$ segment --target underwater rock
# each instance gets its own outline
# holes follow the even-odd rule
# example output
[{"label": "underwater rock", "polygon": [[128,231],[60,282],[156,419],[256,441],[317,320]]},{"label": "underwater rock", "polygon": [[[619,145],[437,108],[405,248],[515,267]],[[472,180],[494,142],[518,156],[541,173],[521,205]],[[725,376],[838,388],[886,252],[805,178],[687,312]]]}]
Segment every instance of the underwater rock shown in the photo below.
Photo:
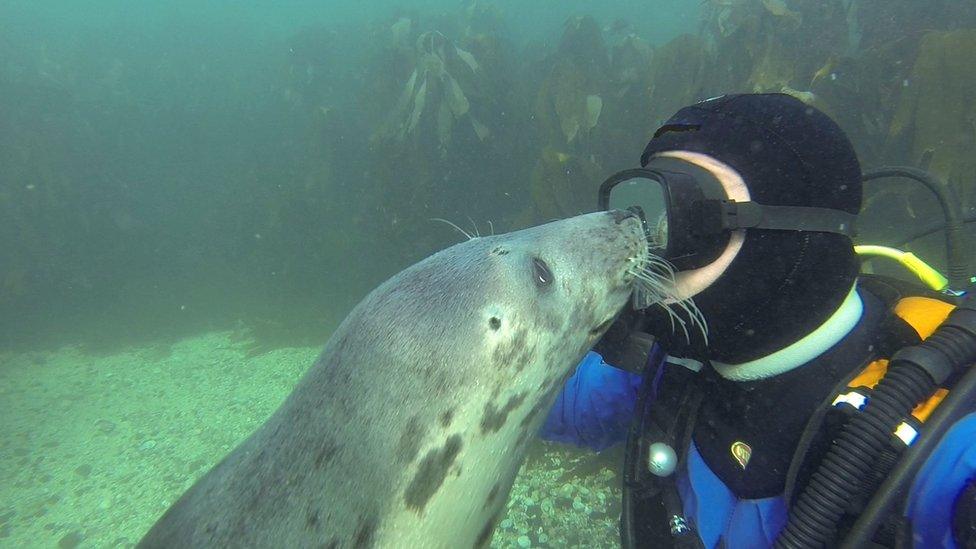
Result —
[{"label": "underwater rock", "polygon": [[900,100],[888,132],[889,149],[905,150],[911,163],[918,163],[924,158],[930,158],[927,169],[955,185],[968,206],[976,203],[976,55],[976,29],[966,29],[953,31],[926,33],[921,40],[917,57],[909,77],[902,82]]}]

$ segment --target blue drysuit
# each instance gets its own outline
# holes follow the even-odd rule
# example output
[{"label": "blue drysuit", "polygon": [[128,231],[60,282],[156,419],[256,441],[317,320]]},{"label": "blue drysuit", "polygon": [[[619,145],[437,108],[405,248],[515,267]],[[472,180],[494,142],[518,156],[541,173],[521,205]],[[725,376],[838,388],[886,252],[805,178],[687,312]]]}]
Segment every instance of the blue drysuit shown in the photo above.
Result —
[{"label": "blue drysuit", "polygon": [[[586,447],[599,451],[625,440],[634,412],[641,376],[606,365],[599,354],[591,351],[583,360],[558,397],[540,434],[545,439]],[[692,442],[688,451],[686,467],[676,473],[685,513],[694,523],[705,547],[715,547],[721,539],[726,547],[769,547],[786,522],[787,510],[783,498],[739,499],[706,464]],[[950,429],[915,478],[909,498],[906,512],[911,521],[915,547],[956,547],[951,530],[954,502],[970,480],[976,477],[976,413],[971,413],[960,420]],[[665,363],[662,367],[674,367]]]}]

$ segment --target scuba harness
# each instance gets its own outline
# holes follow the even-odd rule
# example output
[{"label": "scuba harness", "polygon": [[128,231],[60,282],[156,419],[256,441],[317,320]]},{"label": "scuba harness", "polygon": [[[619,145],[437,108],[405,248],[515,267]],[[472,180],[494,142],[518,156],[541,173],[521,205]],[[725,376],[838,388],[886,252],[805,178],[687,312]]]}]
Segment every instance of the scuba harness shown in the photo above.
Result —
[{"label": "scuba harness", "polygon": [[[905,286],[881,278],[865,277],[860,285],[880,297],[887,311],[878,340],[879,355],[838,383],[809,419],[791,458],[784,497],[793,517],[796,506],[819,478],[836,481],[825,489],[846,492],[831,525],[811,534],[824,540],[776,541],[782,547],[818,547],[834,543],[835,526],[847,512],[845,547],[864,547],[883,523],[881,539],[904,539],[904,527],[892,513],[892,505],[901,501],[917,471],[946,430],[972,407],[976,386],[976,367],[968,370],[947,395],[933,382],[919,388],[917,377],[906,383],[900,372],[928,367],[921,353],[936,353],[949,341],[972,359],[976,359],[976,293],[957,307],[942,326],[936,331],[932,318],[948,311],[953,306],[931,298],[902,297]],[[621,525],[623,547],[703,547],[692,520],[685,516],[675,474],[655,475],[661,469],[648,466],[662,444],[677,451],[671,470],[686,467],[693,431],[705,394],[703,374],[670,362],[666,377],[662,367],[645,376],[639,392],[636,411],[625,450],[624,495]],[[867,404],[883,404],[883,419],[866,418],[884,425],[881,436],[870,434],[870,427],[854,430],[846,445],[853,455],[846,455],[843,436],[857,417],[866,417]],[[884,398],[893,391],[877,383],[880,377],[898,394],[916,395],[922,406],[909,401],[900,414]],[[839,452],[837,472],[825,473],[813,464]],[[823,512],[826,505],[814,500],[814,510]],[[851,444],[850,438],[874,445]],[[948,331],[965,331],[945,337]],[[839,439],[827,450],[830,439]],[[852,526],[852,516],[861,515]],[[647,367],[654,369],[653,356]],[[887,477],[881,489],[877,486]]]},{"label": "scuba harness", "polygon": [[[951,425],[972,409],[976,394],[976,332],[976,291],[961,299],[967,279],[960,234],[964,221],[947,187],[922,171],[909,168],[885,168],[865,174],[864,180],[901,175],[924,182],[937,196],[946,213],[949,280],[910,253],[877,246],[856,246],[859,255],[884,257],[896,260],[918,276],[933,291],[930,298],[902,298],[919,294],[898,283],[871,276],[863,277],[860,284],[883,299],[892,321],[903,326],[887,336],[900,341],[887,357],[879,355],[835,387],[830,397],[810,418],[790,461],[785,497],[790,514],[775,543],[776,547],[818,547],[837,543],[838,523],[842,523],[843,547],[863,547],[875,536],[896,544],[905,542],[906,528],[895,505],[903,500],[917,472]],[[669,368],[670,385],[684,389],[659,392],[664,365],[656,369],[660,356],[649,356],[626,446],[621,524],[622,545],[626,548],[652,546],[703,547],[692,521],[685,516],[674,471],[686,465],[694,427],[703,398],[698,371],[686,368]],[[818,461],[809,456],[815,437],[823,438],[825,417],[846,414],[821,449]],[[622,351],[632,357],[651,347],[653,338],[641,338],[640,330],[632,332],[630,349]],[[915,339],[904,338],[905,326]]]}]

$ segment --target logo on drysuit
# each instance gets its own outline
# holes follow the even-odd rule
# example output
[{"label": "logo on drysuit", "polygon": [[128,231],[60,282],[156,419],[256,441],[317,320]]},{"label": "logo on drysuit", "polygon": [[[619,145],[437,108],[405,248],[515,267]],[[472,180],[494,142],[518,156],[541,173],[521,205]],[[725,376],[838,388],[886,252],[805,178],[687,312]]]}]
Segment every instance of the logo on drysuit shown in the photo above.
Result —
[{"label": "logo on drysuit", "polygon": [[731,445],[730,449],[732,456],[743,470],[745,469],[751,457],[752,450],[750,446],[744,442],[740,441],[736,441]]}]

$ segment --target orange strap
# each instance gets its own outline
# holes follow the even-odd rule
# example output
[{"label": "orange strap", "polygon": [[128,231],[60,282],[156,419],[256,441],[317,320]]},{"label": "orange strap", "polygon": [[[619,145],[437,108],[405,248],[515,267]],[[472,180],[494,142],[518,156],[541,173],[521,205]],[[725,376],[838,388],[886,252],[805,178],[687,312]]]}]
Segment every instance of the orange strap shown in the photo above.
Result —
[{"label": "orange strap", "polygon": [[[894,310],[897,315],[911,326],[923,340],[931,335],[948,316],[955,307],[950,304],[932,298],[920,297],[908,297],[899,301]],[[848,386],[852,388],[865,387],[873,389],[885,374],[889,363],[888,359],[878,359],[867,365],[861,373],[849,382]],[[912,411],[912,415],[922,422],[927,419],[948,393],[947,389],[940,388],[927,400],[919,405]]]},{"label": "orange strap", "polygon": [[955,306],[932,298],[920,297],[910,297],[901,299],[894,309],[894,313],[911,325],[923,340],[927,338],[944,322]]}]

